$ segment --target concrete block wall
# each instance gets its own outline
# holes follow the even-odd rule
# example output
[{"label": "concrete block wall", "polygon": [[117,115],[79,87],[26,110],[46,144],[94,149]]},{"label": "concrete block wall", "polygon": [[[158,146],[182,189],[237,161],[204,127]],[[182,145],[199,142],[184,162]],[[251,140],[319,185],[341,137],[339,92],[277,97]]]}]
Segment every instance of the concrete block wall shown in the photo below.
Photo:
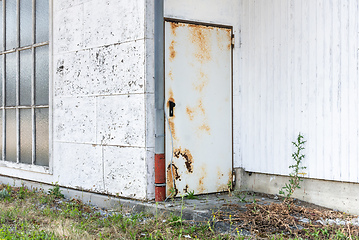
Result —
[{"label": "concrete block wall", "polygon": [[0,164],[0,175],[21,180],[27,180],[47,185],[57,182],[62,187],[120,196],[120,197],[144,200],[154,198],[154,47],[154,11],[153,0],[50,0],[51,9],[50,20],[51,25],[50,40],[50,124],[50,165],[48,169],[36,166],[19,166],[15,164]]},{"label": "concrete block wall", "polygon": [[48,184],[56,182],[61,186],[76,189],[114,195],[122,197],[145,200],[154,198],[154,69],[153,19],[154,15],[153,0],[52,0],[52,32],[50,42],[51,53],[49,57],[52,75],[50,79],[50,116],[52,124],[50,128],[50,170],[40,171],[30,166],[25,170],[16,167],[0,166],[2,175]]},{"label": "concrete block wall", "polygon": [[[153,161],[153,145],[145,139],[153,137],[146,128],[152,120],[151,116],[146,114],[146,109],[151,108],[153,100],[153,81],[151,85],[150,67],[151,55],[152,27],[146,17],[151,17],[151,2],[143,0],[128,1],[124,0],[69,0],[67,1],[54,1],[53,14],[53,156],[53,179],[63,186],[111,194],[129,198],[142,199],[151,198],[151,177],[147,180],[147,174],[153,172],[151,161]],[[150,80],[146,83],[147,76]]]}]

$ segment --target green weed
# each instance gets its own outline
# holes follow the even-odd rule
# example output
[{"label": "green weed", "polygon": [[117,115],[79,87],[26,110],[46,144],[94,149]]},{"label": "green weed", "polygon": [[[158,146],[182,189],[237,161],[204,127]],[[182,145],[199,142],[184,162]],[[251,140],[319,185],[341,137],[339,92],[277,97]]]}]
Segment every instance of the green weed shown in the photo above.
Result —
[{"label": "green weed", "polygon": [[10,197],[10,195],[7,189],[5,187],[4,189],[0,191],[0,199],[6,199]]},{"label": "green weed", "polygon": [[298,187],[299,190],[300,186],[300,182],[303,181],[299,175],[303,175],[307,174],[301,171],[307,168],[306,167],[301,165],[302,162],[305,157],[305,155],[301,152],[305,149],[303,145],[307,142],[303,140],[304,137],[299,133],[296,141],[292,143],[296,149],[294,153],[292,155],[293,160],[296,163],[288,167],[292,169],[293,169],[289,176],[290,176],[289,183],[290,184],[286,183],[285,186],[280,189],[279,194],[284,196],[285,197],[285,201],[288,201]]},{"label": "green weed", "polygon": [[243,203],[244,203],[248,202],[246,199],[248,193],[247,192],[243,192],[238,191],[234,192],[234,193],[237,198],[239,198],[239,201]]},{"label": "green weed", "polygon": [[54,197],[55,198],[64,198],[64,196],[61,191],[60,188],[60,187],[57,182],[54,185],[53,183],[53,187],[48,190],[49,195]]},{"label": "green weed", "polygon": [[195,196],[194,191],[195,190],[191,191],[188,191],[185,196],[187,199],[199,199],[197,198],[199,197]]}]

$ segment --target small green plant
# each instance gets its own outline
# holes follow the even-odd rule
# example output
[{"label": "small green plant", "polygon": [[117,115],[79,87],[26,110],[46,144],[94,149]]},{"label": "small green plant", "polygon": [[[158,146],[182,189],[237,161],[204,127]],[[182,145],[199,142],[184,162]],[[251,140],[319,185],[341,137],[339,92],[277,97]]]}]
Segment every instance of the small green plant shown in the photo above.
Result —
[{"label": "small green plant", "polygon": [[64,198],[64,196],[61,191],[58,183],[57,181],[54,185],[53,183],[53,188],[50,188],[48,191],[49,195],[54,197],[55,198]]},{"label": "small green plant", "polygon": [[298,187],[299,190],[300,186],[300,182],[303,181],[299,175],[303,175],[307,174],[300,171],[306,169],[306,167],[301,165],[302,162],[305,157],[305,155],[301,152],[305,149],[303,145],[307,142],[303,140],[304,137],[299,133],[297,138],[295,142],[292,142],[292,143],[296,149],[292,155],[293,160],[296,163],[288,167],[293,170],[290,174],[289,184],[287,183],[286,182],[285,186],[280,189],[279,194],[284,196],[285,197],[284,201],[288,201]]},{"label": "small green plant", "polygon": [[247,192],[241,192],[237,191],[239,192],[235,192],[235,196],[240,199],[238,200],[243,203],[249,202],[246,200],[247,194]]},{"label": "small green plant", "polygon": [[174,187],[170,187],[172,188],[169,188],[170,196],[169,197],[173,199],[175,198],[176,194],[176,189],[175,191]]},{"label": "small green plant", "polygon": [[227,184],[227,189],[229,193],[229,196],[232,196],[232,193],[231,192],[233,188],[233,184],[232,181],[229,180]]},{"label": "small green plant", "polygon": [[252,212],[255,214],[256,214],[260,211],[257,209],[257,201],[255,197],[255,195],[253,195],[253,208]]},{"label": "small green plant", "polygon": [[169,221],[171,225],[176,226],[180,226],[181,224],[181,218],[179,216],[171,214],[171,217],[167,220]]},{"label": "small green plant", "polygon": [[198,197],[194,195],[194,190],[192,191],[188,191],[185,196],[187,199],[197,199]]},{"label": "small green plant", "polygon": [[348,239],[344,233],[343,234],[342,230],[338,229],[335,231],[335,239]]},{"label": "small green plant", "polygon": [[323,236],[329,236],[329,233],[327,228],[323,228],[325,229],[320,229],[321,232]]},{"label": "small green plant", "polygon": [[209,230],[213,233],[215,233],[215,232],[212,228],[212,224],[214,228],[214,225],[216,220],[216,216],[214,212],[212,212],[212,219],[209,219],[207,222],[207,226]]},{"label": "small green plant", "polygon": [[181,233],[182,231],[183,217],[183,210],[185,209],[184,202],[184,195],[182,195],[181,198],[181,208],[180,217],[181,229]]},{"label": "small green plant", "polygon": [[155,220],[157,223],[158,217],[158,202],[156,202],[155,205],[156,205],[155,212]]},{"label": "small green plant", "polygon": [[17,195],[19,199],[24,199],[26,196],[28,192],[28,190],[25,186],[21,186],[19,189],[18,194],[19,195]]},{"label": "small green plant", "polygon": [[0,199],[5,199],[9,197],[10,197],[10,195],[6,188],[4,188],[4,189],[0,191]]}]

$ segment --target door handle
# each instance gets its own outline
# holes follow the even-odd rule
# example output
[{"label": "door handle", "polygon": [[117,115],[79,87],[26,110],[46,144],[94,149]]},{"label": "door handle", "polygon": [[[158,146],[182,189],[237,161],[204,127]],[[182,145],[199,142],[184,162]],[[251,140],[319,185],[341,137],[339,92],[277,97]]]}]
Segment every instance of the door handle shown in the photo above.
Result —
[{"label": "door handle", "polygon": [[173,112],[174,108],[176,105],[174,102],[170,101],[169,102],[169,116],[172,117],[173,117]]}]

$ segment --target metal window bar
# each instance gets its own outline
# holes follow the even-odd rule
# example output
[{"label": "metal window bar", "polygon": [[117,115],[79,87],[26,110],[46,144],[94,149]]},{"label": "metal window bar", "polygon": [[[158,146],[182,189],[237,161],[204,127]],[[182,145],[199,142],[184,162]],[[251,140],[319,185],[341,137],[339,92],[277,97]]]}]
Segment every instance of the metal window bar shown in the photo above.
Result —
[{"label": "metal window bar", "polygon": [[[19,51],[16,51],[16,81],[15,85],[16,89],[15,97],[16,99],[15,106],[19,106],[20,101],[19,100],[19,96],[20,90],[19,92],[20,86],[19,88],[20,82],[20,55]],[[19,109],[17,108],[15,109],[16,113],[16,162],[19,163],[20,159],[20,118]],[[16,48],[20,48],[20,0],[17,0],[16,7],[16,30],[17,28],[16,39],[17,43],[16,44]]]},{"label": "metal window bar", "polygon": [[[32,47],[32,58],[31,56],[32,62],[31,85],[31,101],[32,109],[31,107],[32,127],[32,154],[31,159],[32,165],[36,165],[36,135],[35,137],[36,130],[35,111],[34,107],[35,103],[35,56],[35,49],[36,48]],[[32,0],[32,25],[33,29],[32,34],[32,45],[34,45],[36,41],[36,0]]]},{"label": "metal window bar", "polygon": [[38,43],[28,46],[25,46],[11,49],[1,52],[0,51],[0,55],[4,55],[10,53],[12,53],[18,51],[26,50],[38,47],[49,45],[49,41],[44,42]]},{"label": "metal window bar", "polygon": [[[3,33],[2,32],[3,41],[3,47],[2,51],[5,51],[6,47],[6,21],[5,23],[6,15],[6,5],[5,1],[2,1],[2,9],[3,13],[2,16],[3,20],[2,18],[3,29],[2,27]],[[5,120],[6,114],[5,116],[5,111],[3,108],[2,113],[3,117],[2,118],[2,143],[2,161],[5,161],[5,146],[6,148],[5,137],[6,133],[5,128],[6,130]],[[6,77],[5,64],[5,55],[3,55],[2,58],[3,58],[2,67],[3,74],[2,75],[2,107],[6,106],[5,105],[5,81]]]}]

